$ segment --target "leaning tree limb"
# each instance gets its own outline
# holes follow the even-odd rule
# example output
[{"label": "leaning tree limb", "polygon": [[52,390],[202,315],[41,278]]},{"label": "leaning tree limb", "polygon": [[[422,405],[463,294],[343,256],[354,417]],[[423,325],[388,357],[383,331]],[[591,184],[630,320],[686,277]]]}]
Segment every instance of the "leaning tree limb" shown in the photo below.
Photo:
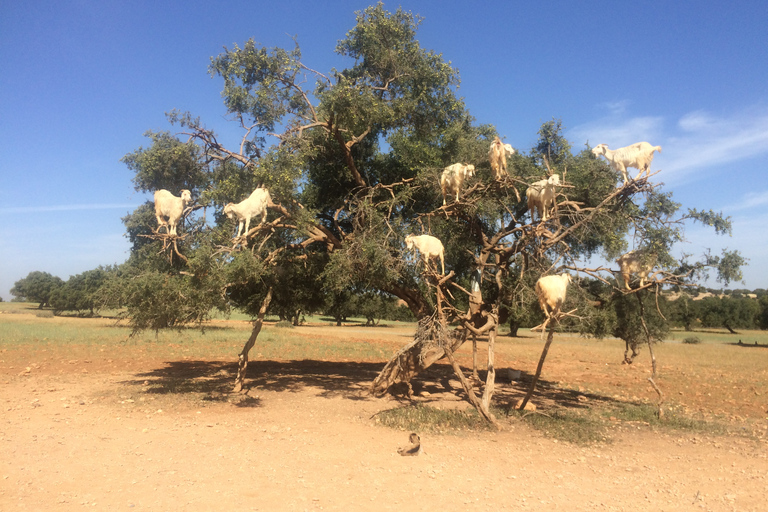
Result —
[{"label": "leaning tree limb", "polygon": [[518,409],[523,410],[532,396],[534,392],[539,378],[549,349],[553,340],[555,329],[555,324],[558,323],[563,316],[570,316],[575,310],[575,309],[567,313],[554,312],[541,326],[545,329],[550,320],[554,320],[549,325],[550,329],[548,333],[547,340],[541,354],[537,367],[536,372],[529,387],[528,391],[522,401],[517,407]]},{"label": "leaning tree limb", "polygon": [[655,355],[653,349],[651,336],[645,320],[645,309],[640,292],[635,294],[638,300],[640,308],[640,318],[646,337],[646,339],[650,353],[652,365],[652,375],[647,379],[658,395],[657,414],[659,418],[663,417],[663,412],[662,405],[664,401],[664,397],[662,392],[655,382],[655,379],[657,375],[657,368]]},{"label": "leaning tree limb", "polygon": [[537,367],[536,372],[532,379],[530,386],[523,400],[516,407],[517,409],[524,410],[526,406],[533,394],[544,364],[548,351],[553,339],[555,328],[555,322],[551,323],[546,342],[541,354]]},{"label": "leaning tree limb", "polygon": [[254,345],[262,327],[264,318],[272,298],[272,287],[270,286],[260,308],[250,336],[239,355],[238,371],[233,390],[235,392],[240,392],[243,388],[245,378],[247,369],[249,352]]}]

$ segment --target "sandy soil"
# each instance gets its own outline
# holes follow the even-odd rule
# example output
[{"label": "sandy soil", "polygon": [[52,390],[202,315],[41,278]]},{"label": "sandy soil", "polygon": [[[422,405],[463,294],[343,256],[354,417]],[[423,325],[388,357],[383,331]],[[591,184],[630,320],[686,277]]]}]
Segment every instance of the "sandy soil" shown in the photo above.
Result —
[{"label": "sandy soil", "polygon": [[[24,353],[5,353],[0,370],[0,510],[289,510],[486,510],[661,510],[768,511],[768,446],[764,440],[745,436],[705,436],[654,431],[641,425],[624,424],[611,431],[613,442],[584,447],[556,441],[529,429],[519,421],[506,423],[503,431],[422,436],[423,454],[401,458],[396,449],[407,444],[408,434],[377,425],[375,413],[401,405],[392,398],[374,399],[365,392],[382,363],[254,361],[249,369],[251,389],[248,395],[233,397],[214,391],[233,379],[235,366],[232,360],[171,360],[147,357],[132,359],[112,355],[47,359],[44,364],[26,365]],[[442,367],[426,378],[430,404],[440,407],[464,406],[458,392],[439,385]],[[203,400],[186,399],[183,387],[199,385],[214,390]]]}]

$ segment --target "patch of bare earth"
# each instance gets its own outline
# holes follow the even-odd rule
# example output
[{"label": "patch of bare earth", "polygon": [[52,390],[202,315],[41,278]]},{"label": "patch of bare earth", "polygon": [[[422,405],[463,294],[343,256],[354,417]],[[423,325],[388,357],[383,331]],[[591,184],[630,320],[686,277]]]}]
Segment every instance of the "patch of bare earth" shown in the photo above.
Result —
[{"label": "patch of bare earth", "polygon": [[[185,359],[143,354],[134,347],[106,352],[76,346],[41,357],[32,347],[3,351],[0,367],[0,510],[289,510],[543,510],[697,510],[732,511],[766,510],[768,491],[768,447],[764,439],[747,436],[713,436],[653,430],[642,425],[624,424],[611,431],[613,442],[583,447],[555,441],[527,428],[521,421],[505,421],[503,431],[421,436],[424,454],[401,458],[396,449],[407,444],[409,434],[377,425],[375,413],[403,405],[394,399],[373,399],[366,391],[384,361],[351,362],[255,360],[249,368],[248,395],[228,395],[236,369],[234,358]],[[556,382],[578,383],[587,366],[604,375],[590,386],[615,388],[616,396],[650,393],[643,384],[645,370],[607,362],[590,359],[575,363],[567,341],[561,341],[559,353],[554,345],[540,400],[596,402],[615,398],[607,393],[560,389]],[[437,407],[467,407],[448,365],[436,365],[420,381],[421,401]],[[500,349],[499,365],[534,370],[538,344],[530,341]],[[511,382],[499,386],[499,399],[503,404],[523,394],[523,384]],[[750,419],[749,428],[765,430],[765,416],[750,416],[749,408],[737,412]],[[666,383],[670,397],[698,380],[676,382],[676,376]],[[367,341],[401,344],[379,333]],[[461,348],[462,365],[470,362],[469,345]],[[298,328],[295,335],[319,335]],[[684,402],[695,410],[700,402]]]}]

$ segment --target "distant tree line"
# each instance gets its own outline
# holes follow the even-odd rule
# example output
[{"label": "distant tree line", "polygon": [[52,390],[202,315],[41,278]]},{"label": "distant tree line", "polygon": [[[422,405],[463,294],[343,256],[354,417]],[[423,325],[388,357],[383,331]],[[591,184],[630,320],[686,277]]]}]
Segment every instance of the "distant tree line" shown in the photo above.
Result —
[{"label": "distant tree line", "polygon": [[[57,315],[66,312],[84,316],[94,316],[103,308],[119,309],[143,290],[147,293],[145,300],[168,309],[167,324],[152,327],[175,327],[173,319],[183,317],[180,309],[193,306],[194,301],[179,300],[181,290],[171,289],[171,281],[162,286],[137,280],[131,287],[125,287],[121,268],[117,266],[100,267],[72,276],[66,281],[47,272],[34,271],[16,282],[11,290],[15,302],[36,302],[39,308],[51,308]],[[738,329],[768,329],[768,292],[764,289],[711,289],[699,287],[673,294],[650,295],[645,298],[652,319],[661,312],[668,321],[649,321],[657,329],[655,338],[662,339],[669,327],[680,328],[690,331],[702,328],[724,328],[735,334]],[[319,282],[314,286],[308,276],[299,275],[291,293],[275,293],[270,314],[298,325],[303,315],[322,314],[330,317],[339,325],[351,318],[365,318],[367,325],[375,325],[381,320],[412,321],[414,317],[409,308],[390,295],[378,291],[358,289],[329,290]],[[631,324],[636,300],[628,300],[625,295],[612,293],[611,288],[595,280],[583,279],[569,298],[575,305],[590,303],[597,310],[580,329],[586,333],[617,337],[626,340],[641,331]],[[528,328],[539,324],[543,318],[539,308],[532,303],[512,305],[501,314],[514,337],[520,328]],[[156,293],[165,288],[167,293]],[[661,324],[668,324],[665,330]]]},{"label": "distant tree line", "polygon": [[[117,266],[100,267],[72,276],[66,281],[47,272],[34,271],[16,282],[11,290],[15,302],[29,302],[38,303],[38,309],[48,308],[53,310],[55,314],[72,313],[82,316],[95,316],[103,309],[122,309],[123,305],[144,293],[144,301],[155,311],[161,307],[166,309],[165,324],[152,325],[153,329],[179,326],[175,319],[184,317],[182,309],[190,306],[191,301],[178,300],[185,295],[165,282],[165,286],[138,280],[130,287],[125,287],[124,270]],[[352,318],[366,318],[366,325],[377,325],[381,320],[398,321],[411,321],[416,320],[409,308],[390,295],[372,290],[355,290],[327,291],[318,282],[316,287],[304,276],[304,280],[299,280],[293,290],[301,290],[302,294],[277,292],[269,313],[297,326],[305,315],[320,314],[329,316],[339,325]]]},{"label": "distant tree line", "polygon": [[45,307],[52,308],[56,314],[66,311],[93,316],[103,305],[100,296],[100,291],[110,274],[115,271],[115,267],[101,267],[72,276],[66,281],[47,272],[37,271],[30,272],[25,278],[18,280],[10,291],[16,302],[37,302],[39,310]]},{"label": "distant tree line", "polygon": [[[737,329],[768,329],[768,294],[763,294],[758,298],[753,298],[744,293],[738,294],[715,296],[710,296],[697,300],[687,295],[683,295],[673,301],[669,301],[671,314],[671,321],[677,326],[689,331],[699,328],[724,328],[735,334]],[[748,293],[756,295],[754,291]]]}]

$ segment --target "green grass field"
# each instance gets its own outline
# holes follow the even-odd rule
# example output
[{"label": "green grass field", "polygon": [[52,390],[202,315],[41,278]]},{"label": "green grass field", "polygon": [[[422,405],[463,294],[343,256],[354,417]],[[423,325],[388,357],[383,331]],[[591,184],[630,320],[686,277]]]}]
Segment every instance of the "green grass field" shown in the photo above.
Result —
[{"label": "green grass field", "polygon": [[[250,334],[251,326],[244,314],[235,315],[231,322],[213,322],[205,325],[203,330],[194,327],[142,332],[132,337],[130,327],[112,317],[83,318],[42,315],[36,304],[18,303],[0,303],[0,348],[31,346],[46,348],[56,347],[60,349],[68,345],[101,347],[108,346],[142,346],[156,352],[164,352],[170,343],[186,357],[231,358],[240,350]],[[301,329],[283,328],[267,325],[260,334],[253,356],[283,360],[304,359],[322,359],[377,360],[389,358],[389,350],[375,344],[341,343],[334,338],[325,339],[301,335]],[[321,316],[311,320],[321,322]],[[408,327],[407,323],[393,322]],[[276,322],[277,317],[266,320]],[[365,320],[357,320],[364,325]]]}]

